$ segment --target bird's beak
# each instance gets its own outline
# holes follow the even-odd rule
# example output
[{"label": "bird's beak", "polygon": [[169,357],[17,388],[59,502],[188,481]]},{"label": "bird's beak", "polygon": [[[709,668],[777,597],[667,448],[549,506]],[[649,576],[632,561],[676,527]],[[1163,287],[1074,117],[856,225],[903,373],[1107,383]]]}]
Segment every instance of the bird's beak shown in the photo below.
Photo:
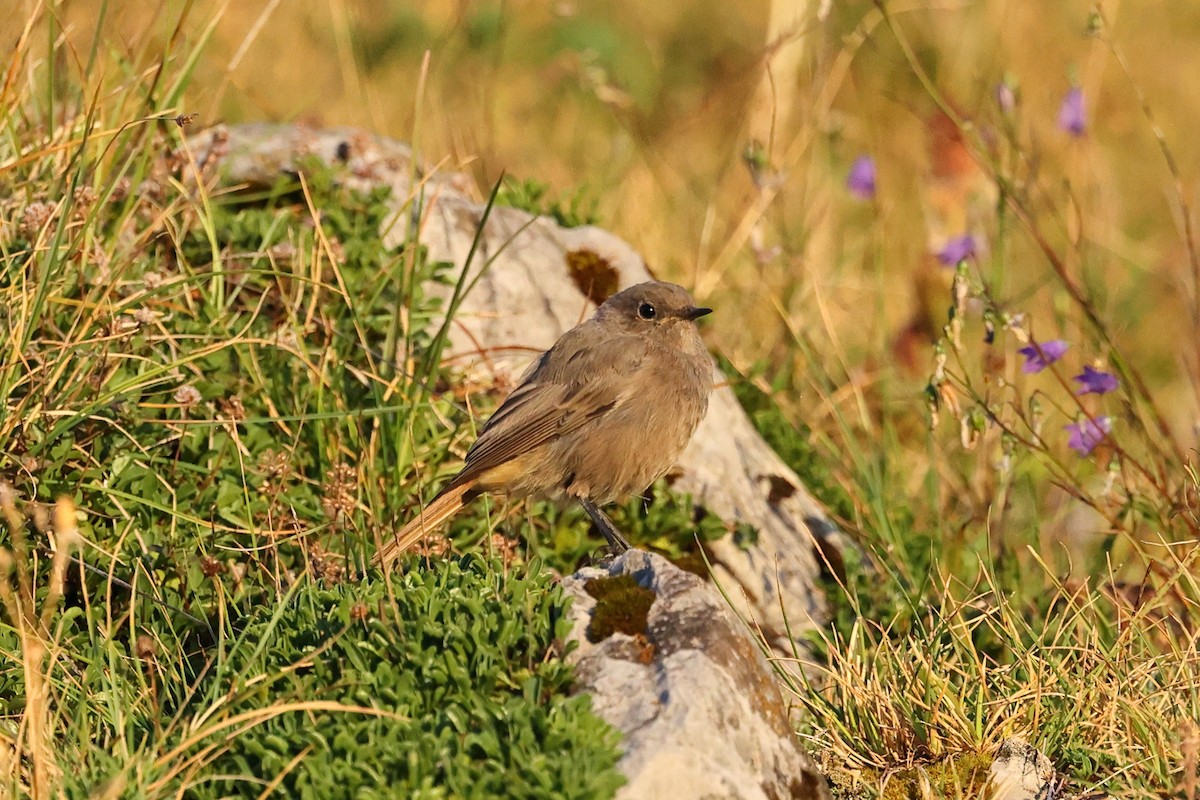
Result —
[{"label": "bird's beak", "polygon": [[686,319],[693,321],[712,312],[712,308],[700,307],[692,307],[686,311],[684,315]]}]

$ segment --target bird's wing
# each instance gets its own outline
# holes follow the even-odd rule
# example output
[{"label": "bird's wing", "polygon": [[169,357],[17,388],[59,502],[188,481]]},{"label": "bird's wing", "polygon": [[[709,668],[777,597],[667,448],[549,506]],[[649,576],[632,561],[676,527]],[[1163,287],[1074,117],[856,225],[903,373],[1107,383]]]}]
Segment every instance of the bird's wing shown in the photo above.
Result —
[{"label": "bird's wing", "polygon": [[640,337],[619,335],[593,341],[594,331],[581,330],[582,326],[566,333],[553,348],[544,354],[522,384],[510,395],[488,421],[466,456],[466,465],[455,483],[470,479],[572,431],[617,407],[631,395],[630,377],[646,358],[647,346]]}]

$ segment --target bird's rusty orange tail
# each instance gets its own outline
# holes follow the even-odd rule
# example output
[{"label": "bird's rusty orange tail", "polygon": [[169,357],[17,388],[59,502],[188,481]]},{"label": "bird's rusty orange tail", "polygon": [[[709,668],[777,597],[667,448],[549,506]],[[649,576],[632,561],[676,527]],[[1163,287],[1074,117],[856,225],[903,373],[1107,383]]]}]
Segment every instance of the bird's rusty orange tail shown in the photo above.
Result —
[{"label": "bird's rusty orange tail", "polygon": [[399,531],[385,541],[376,556],[376,563],[386,569],[401,555],[440,524],[454,515],[474,496],[474,481],[469,481],[462,484],[450,486],[440,494]]}]

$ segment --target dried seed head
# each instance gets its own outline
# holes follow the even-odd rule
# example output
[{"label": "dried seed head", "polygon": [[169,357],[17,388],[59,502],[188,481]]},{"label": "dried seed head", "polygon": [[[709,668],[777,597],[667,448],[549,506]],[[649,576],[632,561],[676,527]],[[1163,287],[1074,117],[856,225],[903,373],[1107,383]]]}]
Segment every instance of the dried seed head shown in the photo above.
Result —
[{"label": "dried seed head", "polygon": [[134,319],[128,316],[118,315],[109,320],[107,327],[107,332],[108,336],[118,338],[130,335],[138,329],[138,322]]},{"label": "dried seed head", "polygon": [[114,185],[109,197],[112,202],[120,202],[127,198],[132,187],[132,181],[127,177],[121,177]]},{"label": "dried seed head", "polygon": [[493,550],[501,559],[502,563],[507,565],[513,561],[516,555],[518,543],[516,539],[510,538],[498,533],[494,533],[491,538],[491,543]]},{"label": "dried seed head", "polygon": [[96,190],[90,185],[77,186],[72,195],[73,203],[77,214],[83,214],[95,204],[98,198]]},{"label": "dried seed head", "polygon": [[239,422],[246,419],[246,411],[243,403],[239,396],[234,395],[221,401],[220,411],[223,416],[232,421]]},{"label": "dried seed head", "polygon": [[331,237],[329,240],[329,254],[334,264],[341,265],[345,263],[345,252],[341,242],[338,238]]},{"label": "dried seed head", "polygon": [[327,476],[327,481],[322,502],[322,507],[327,517],[336,522],[345,518],[354,510],[357,500],[358,488],[357,473],[355,469],[347,464],[338,464],[331,469]]},{"label": "dried seed head", "polygon": [[260,456],[258,462],[259,469],[269,477],[285,477],[290,473],[291,469],[289,457],[287,453],[279,452],[272,449],[267,449]]},{"label": "dried seed head", "polygon": [[442,534],[433,534],[426,537],[424,541],[424,553],[429,557],[437,558],[442,556],[451,550],[451,544],[449,538]]},{"label": "dried seed head", "polygon": [[153,202],[159,203],[165,199],[166,191],[162,182],[155,178],[149,178],[140,184],[137,189],[138,196]]},{"label": "dried seed head", "polygon": [[173,398],[177,404],[185,408],[189,408],[201,402],[202,396],[200,392],[191,384],[183,384],[174,391]]},{"label": "dried seed head", "polygon": [[318,544],[314,544],[308,550],[310,570],[316,579],[327,583],[335,584],[340,583],[344,580],[346,571],[344,566],[336,554],[331,553],[323,548]]},{"label": "dried seed head", "polygon": [[45,226],[53,219],[56,209],[56,204],[38,201],[30,204],[23,211],[19,228],[20,233],[27,239],[35,239]]},{"label": "dried seed head", "polygon": [[154,658],[157,654],[157,645],[154,639],[150,636],[146,634],[141,634],[136,637],[134,650],[136,657],[141,660],[149,660]]},{"label": "dried seed head", "polygon": [[144,307],[140,307],[131,311],[131,315],[140,325],[148,325],[154,323],[163,316],[160,312]]},{"label": "dried seed head", "polygon": [[297,254],[297,248],[290,242],[280,242],[271,246],[267,251],[270,258],[280,262],[288,263],[294,260]]},{"label": "dried seed head", "polygon": [[222,563],[212,556],[204,555],[200,561],[200,567],[202,574],[206,577],[211,579],[225,570]]}]

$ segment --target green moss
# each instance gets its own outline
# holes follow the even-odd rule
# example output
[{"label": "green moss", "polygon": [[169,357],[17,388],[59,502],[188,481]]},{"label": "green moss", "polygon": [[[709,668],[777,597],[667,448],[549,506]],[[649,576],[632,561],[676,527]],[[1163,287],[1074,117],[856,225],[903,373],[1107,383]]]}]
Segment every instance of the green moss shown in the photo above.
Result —
[{"label": "green moss", "polygon": [[[895,770],[882,771],[867,769],[857,776],[859,785],[882,786],[884,790],[877,796],[882,800],[921,800],[926,797],[967,798],[984,797],[990,778],[991,758],[981,753],[963,753],[934,763]],[[835,773],[829,776],[835,797],[849,798],[863,796],[853,789],[851,775]],[[930,792],[924,791],[928,785]]]},{"label": "green moss", "polygon": [[630,574],[589,580],[585,585],[585,590],[598,601],[587,630],[588,641],[599,642],[618,632],[632,636],[647,633],[648,613],[656,598],[656,594],[652,590],[639,586]]}]

